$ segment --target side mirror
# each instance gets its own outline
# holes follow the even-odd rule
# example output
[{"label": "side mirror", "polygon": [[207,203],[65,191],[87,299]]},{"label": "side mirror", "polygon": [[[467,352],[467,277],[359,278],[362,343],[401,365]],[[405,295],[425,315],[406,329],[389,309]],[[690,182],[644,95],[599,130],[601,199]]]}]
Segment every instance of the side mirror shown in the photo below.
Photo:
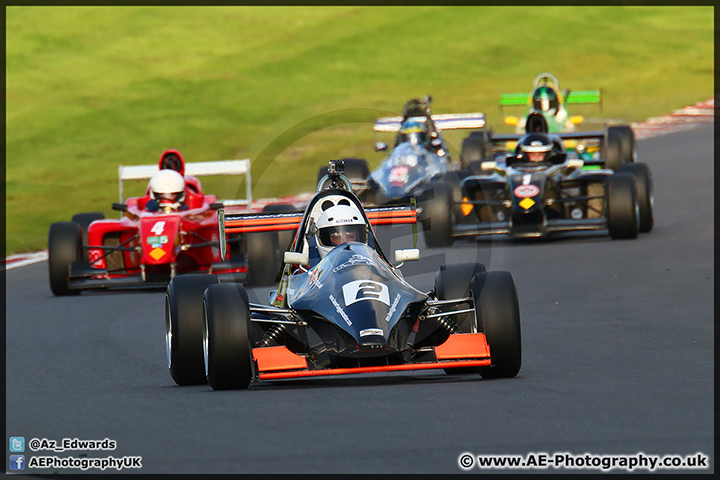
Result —
[{"label": "side mirror", "polygon": [[408,261],[416,261],[420,259],[420,253],[419,249],[404,249],[402,250],[395,250],[395,261],[402,263]]},{"label": "side mirror", "polygon": [[122,203],[113,203],[112,205],[112,209],[116,211],[121,211],[123,212],[127,211],[128,208],[126,204]]},{"label": "side mirror", "polygon": [[212,210],[218,210],[224,207],[223,203],[213,203],[209,205],[209,208]]},{"label": "side mirror", "polygon": [[284,254],[284,263],[286,264],[308,266],[309,264],[309,255],[297,252],[286,251]]},{"label": "side mirror", "polygon": [[585,117],[578,115],[574,116],[571,116],[569,120],[570,120],[570,122],[577,125],[582,123]]},{"label": "side mirror", "polygon": [[506,124],[516,126],[519,124],[519,120],[518,117],[510,116],[506,116],[504,120]]},{"label": "side mirror", "polygon": [[386,151],[388,147],[388,146],[386,143],[382,142],[376,142],[375,145],[375,151],[377,152]]}]

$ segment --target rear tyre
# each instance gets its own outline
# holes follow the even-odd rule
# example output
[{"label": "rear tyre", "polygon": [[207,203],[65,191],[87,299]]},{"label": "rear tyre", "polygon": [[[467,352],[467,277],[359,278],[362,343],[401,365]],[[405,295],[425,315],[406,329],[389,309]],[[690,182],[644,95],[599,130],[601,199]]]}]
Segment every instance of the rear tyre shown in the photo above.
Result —
[{"label": "rear tyre", "polygon": [[249,335],[250,314],[247,293],[241,284],[217,284],[208,288],[203,302],[205,319],[203,334],[204,365],[208,383],[214,390],[241,389],[247,388],[253,376]]},{"label": "rear tyre", "polygon": [[621,165],[625,163],[623,156],[620,136],[608,129],[608,132],[605,138],[604,145],[605,166],[614,172],[618,171]]},{"label": "rear tyre", "polygon": [[245,254],[247,262],[247,270],[248,280],[251,285],[255,287],[269,286],[273,285],[282,265],[282,254],[280,251],[279,240],[277,232],[253,232],[244,235],[245,249]]},{"label": "rear tyre", "polygon": [[212,285],[218,284],[217,276],[202,274],[185,274],[174,277],[167,287],[165,300],[166,344],[168,367],[174,381],[179,385],[194,385],[207,383],[204,366],[203,343],[203,331],[204,327],[203,310],[203,298],[205,290]]},{"label": "rear tyre", "polygon": [[[434,290],[438,299],[443,300],[454,299],[468,297],[470,293],[469,288],[470,282],[476,273],[486,272],[487,270],[484,264],[478,263],[472,264],[460,264],[444,265],[439,268],[435,278],[435,285]],[[473,333],[472,317],[469,313],[456,315],[454,318],[455,323],[459,326],[461,332],[466,333]],[[448,374],[459,374],[478,373],[477,367],[457,367],[455,368],[445,368],[444,371]]]},{"label": "rear tyre", "polygon": [[607,177],[606,188],[606,212],[608,228],[610,236],[614,239],[633,239],[637,237],[639,232],[639,209],[634,176],[629,173],[618,173]]},{"label": "rear tyre", "polygon": [[630,126],[626,125],[621,125],[615,126],[608,127],[608,135],[614,135],[619,139],[621,156],[623,163],[634,163],[637,159],[637,144],[634,132]]},{"label": "rear tyre", "polygon": [[81,256],[81,233],[79,225],[74,222],[57,222],[50,226],[48,237],[48,258],[49,278],[50,288],[53,294],[57,296],[78,295],[81,290],[71,290],[69,287],[69,279],[71,264],[80,260]]},{"label": "rear tyre", "polygon": [[[285,251],[292,249],[292,243],[295,237],[296,231],[287,230],[287,231],[277,231],[280,252],[281,254]],[[270,204],[263,207],[263,212],[295,212],[296,208],[290,204]]]},{"label": "rear tyre", "polygon": [[621,166],[620,172],[631,173],[634,177],[638,202],[639,224],[639,233],[646,233],[651,231],[654,225],[653,208],[654,203],[652,177],[649,167],[643,163],[628,163]]},{"label": "rear tyre", "polygon": [[515,377],[521,368],[522,358],[521,326],[520,321],[519,304],[515,285],[512,275],[506,271],[488,271],[490,272],[476,274],[473,278],[470,285],[470,291],[474,297],[476,313],[478,320],[478,329],[482,324],[482,330],[485,334],[490,350],[492,365],[479,367],[480,375],[484,378],[506,378]]},{"label": "rear tyre", "polygon": [[483,160],[491,154],[490,147],[491,146],[488,132],[482,131],[484,132],[474,132],[472,133],[462,141],[461,152],[461,162],[464,168],[468,168],[470,166],[470,162],[478,162]]},{"label": "rear tyre", "polygon": [[[88,240],[88,228],[91,223],[96,220],[100,220],[105,218],[104,214],[100,212],[93,212],[91,213],[82,213],[74,215],[71,221],[79,224],[82,232],[82,246],[86,247],[89,245]],[[81,254],[82,261],[89,262],[88,252],[87,249],[82,249]]]},{"label": "rear tyre", "polygon": [[419,204],[422,209],[420,217],[424,232],[426,245],[429,247],[447,247],[453,244],[454,209],[452,188],[446,183],[442,181],[437,181],[430,184],[421,196]]}]

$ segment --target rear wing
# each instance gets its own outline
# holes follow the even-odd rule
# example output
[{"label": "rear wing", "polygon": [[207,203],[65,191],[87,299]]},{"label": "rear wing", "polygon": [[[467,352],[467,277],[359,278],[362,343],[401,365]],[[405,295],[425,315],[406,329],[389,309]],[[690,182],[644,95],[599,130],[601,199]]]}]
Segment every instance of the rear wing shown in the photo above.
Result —
[{"label": "rear wing", "polygon": [[[563,94],[563,101],[567,104],[599,104],[602,111],[602,88],[595,90],[568,91]],[[532,93],[508,93],[501,94],[500,103],[501,111],[504,106],[529,106],[532,102]]]},{"label": "rear wing", "polygon": [[[245,175],[246,179],[246,199],[237,199],[221,200],[226,205],[250,205],[252,201],[250,159],[234,160],[185,163],[185,174],[195,176],[226,175]],[[123,182],[127,180],[136,180],[149,179],[160,170],[157,164],[151,165],[119,166],[118,170],[119,178],[119,189],[120,203],[124,203],[124,199]]]},{"label": "rear wing", "polygon": [[[462,114],[451,114],[431,115],[432,120],[438,130],[469,129],[483,129],[486,123],[484,113],[466,113]],[[374,132],[399,132],[403,118],[399,116],[397,117],[386,117],[380,118],[375,121],[374,128]],[[426,117],[421,116],[409,117],[408,120],[414,120],[422,122],[426,122]]]},{"label": "rear wing", "polygon": [[[604,139],[606,135],[606,131],[583,131],[579,132],[552,133],[548,135],[552,137],[559,137],[563,140],[586,140],[590,139],[595,140],[600,140]],[[493,134],[491,137],[491,142],[496,143],[511,141],[516,141],[528,134]]]},{"label": "rear wing", "polygon": [[[560,137],[563,141],[565,148],[573,148],[581,141],[593,140],[592,145],[599,144],[606,136],[606,131],[584,131],[580,132],[574,132],[556,133],[548,134],[552,137]],[[493,134],[490,140],[492,145],[511,150],[514,149],[518,140],[527,134]]]},{"label": "rear wing", "polygon": [[[222,215],[225,233],[243,233],[296,230],[301,225],[305,212],[273,213],[223,213]],[[413,224],[417,222],[416,210],[414,205],[395,205],[384,207],[371,207],[365,208],[365,212],[372,225],[384,225]]]}]

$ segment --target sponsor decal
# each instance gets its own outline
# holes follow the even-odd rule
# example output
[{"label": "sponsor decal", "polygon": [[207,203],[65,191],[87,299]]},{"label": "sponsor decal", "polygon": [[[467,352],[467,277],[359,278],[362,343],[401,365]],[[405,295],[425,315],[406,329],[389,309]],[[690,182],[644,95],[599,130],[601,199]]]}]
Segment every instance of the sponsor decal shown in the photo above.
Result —
[{"label": "sponsor decal", "polygon": [[337,312],[338,312],[348,325],[348,326],[352,326],[352,322],[344,311],[341,306],[333,295],[330,295],[329,298],[335,307]]},{"label": "sponsor decal", "polygon": [[100,268],[105,268],[105,262],[101,259],[103,256],[103,251],[98,249],[90,249],[88,253],[89,261],[90,264]]},{"label": "sponsor decal", "polygon": [[522,184],[525,185],[529,185],[530,183],[531,178],[531,174],[524,174],[523,177]]},{"label": "sponsor decal", "polygon": [[155,248],[161,247],[163,245],[167,243],[168,243],[168,238],[165,234],[161,236],[149,236],[146,241],[149,244]]},{"label": "sponsor decal", "polygon": [[150,256],[157,261],[161,259],[162,257],[166,255],[166,252],[160,248],[155,248],[149,252]]},{"label": "sponsor decal", "polygon": [[343,269],[354,265],[361,264],[365,264],[372,265],[372,260],[362,255],[354,254],[348,261],[334,268],[333,271],[335,273]]},{"label": "sponsor decal", "polygon": [[533,197],[539,194],[540,192],[539,188],[533,184],[525,184],[517,186],[514,190],[514,195],[519,198],[526,198]]},{"label": "sponsor decal", "polygon": [[397,166],[392,168],[389,174],[388,179],[391,185],[399,186],[403,186],[408,182],[409,172],[409,168],[406,166]]},{"label": "sponsor decal", "polygon": [[523,208],[527,210],[531,208],[536,202],[529,198],[524,198],[523,200],[519,202],[519,205]]},{"label": "sponsor decal", "polygon": [[346,284],[342,286],[345,304],[349,306],[356,302],[364,300],[375,300],[390,306],[389,295],[389,291],[387,286],[378,282],[370,280],[358,280]]},{"label": "sponsor decal", "polygon": [[361,337],[371,335],[377,335],[384,336],[384,333],[382,329],[372,328],[368,328],[370,329],[365,329],[360,331],[359,334]]},{"label": "sponsor decal", "polygon": [[395,312],[397,308],[401,295],[397,294],[389,311],[385,318],[386,322],[388,322],[389,324],[390,319]]}]

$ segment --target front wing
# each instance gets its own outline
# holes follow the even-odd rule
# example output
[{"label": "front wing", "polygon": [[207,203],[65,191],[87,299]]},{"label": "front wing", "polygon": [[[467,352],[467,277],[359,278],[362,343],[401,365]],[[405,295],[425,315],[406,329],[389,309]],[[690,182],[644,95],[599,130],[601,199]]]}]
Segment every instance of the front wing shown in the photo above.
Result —
[{"label": "front wing", "polygon": [[257,380],[283,379],[290,378],[384,372],[448,368],[489,366],[491,363],[490,350],[484,333],[461,333],[450,335],[444,343],[436,347],[425,347],[423,361],[393,365],[365,367],[313,369],[304,356],[294,354],[284,346],[254,348],[252,352]]}]

